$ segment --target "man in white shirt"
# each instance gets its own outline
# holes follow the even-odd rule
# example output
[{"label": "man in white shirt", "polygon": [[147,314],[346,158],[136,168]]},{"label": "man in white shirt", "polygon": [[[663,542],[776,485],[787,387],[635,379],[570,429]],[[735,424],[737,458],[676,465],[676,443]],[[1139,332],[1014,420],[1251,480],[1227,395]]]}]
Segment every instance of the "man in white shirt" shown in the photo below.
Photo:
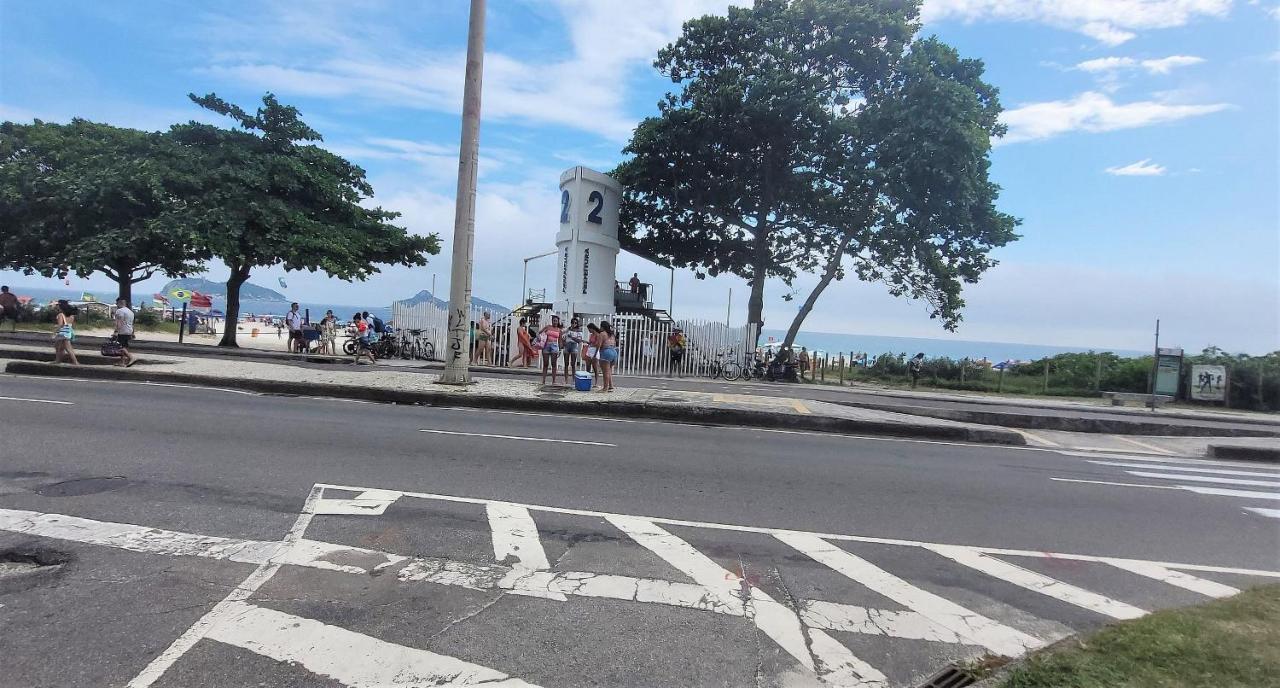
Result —
[{"label": "man in white shirt", "polygon": [[299,310],[299,304],[295,302],[291,304],[291,310],[285,317],[285,321],[289,331],[289,340],[288,347],[291,352],[301,352],[304,346],[303,341],[303,317]]},{"label": "man in white shirt", "polygon": [[120,344],[122,353],[120,359],[115,365],[122,367],[130,367],[137,361],[130,353],[128,347],[134,335],[134,313],[129,307],[128,301],[124,299],[117,299],[117,309],[113,312],[114,329],[115,337]]}]

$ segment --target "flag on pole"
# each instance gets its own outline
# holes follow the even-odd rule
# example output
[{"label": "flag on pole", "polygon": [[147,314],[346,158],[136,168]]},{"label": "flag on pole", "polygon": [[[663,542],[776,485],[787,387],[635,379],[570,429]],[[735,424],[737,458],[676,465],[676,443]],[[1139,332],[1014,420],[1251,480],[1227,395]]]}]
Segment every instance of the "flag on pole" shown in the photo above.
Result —
[{"label": "flag on pole", "polygon": [[191,301],[193,295],[192,291],[184,289],[172,289],[169,294],[172,298],[180,303],[185,303]]},{"label": "flag on pole", "polygon": [[164,296],[164,295],[156,292],[153,296],[153,300],[158,304],[165,305],[169,305],[169,299]]},{"label": "flag on pole", "polygon": [[192,292],[191,303],[192,308],[212,308],[212,297],[198,292]]}]

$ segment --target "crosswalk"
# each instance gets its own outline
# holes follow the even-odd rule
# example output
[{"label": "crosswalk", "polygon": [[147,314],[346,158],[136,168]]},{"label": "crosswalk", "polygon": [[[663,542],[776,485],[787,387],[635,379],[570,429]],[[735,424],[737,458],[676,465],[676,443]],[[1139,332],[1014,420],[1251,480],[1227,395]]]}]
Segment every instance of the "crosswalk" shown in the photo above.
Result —
[{"label": "crosswalk", "polygon": [[[510,686],[559,685],[544,665],[487,667],[476,657],[456,656],[264,605],[256,596],[281,571],[314,571],[318,575],[376,576],[400,585],[497,594],[491,605],[509,594],[549,608],[601,601],[745,620],[794,670],[825,685],[870,688],[905,686],[919,679],[884,659],[917,646],[870,657],[858,637],[888,643],[926,643],[943,649],[926,656],[973,657],[984,653],[1016,657],[1073,631],[1081,614],[1099,622],[1144,616],[1154,595],[1172,591],[1201,598],[1229,597],[1252,580],[1280,578],[1278,571],[940,543],[663,518],[355,486],[322,484],[314,486],[293,529],[279,542],[240,539],[16,509],[0,509],[0,530],[146,554],[233,561],[257,566],[251,575],[140,672],[129,688],[149,688],[198,643],[213,642],[286,663],[345,686],[491,685]],[[391,552],[352,543],[342,530],[424,508],[471,510],[488,531],[489,551]],[[557,536],[539,525],[557,519],[578,519],[607,534],[629,553],[610,558],[611,572],[574,561],[569,546],[553,557],[547,552]],[[1064,563],[1132,577],[1119,591],[1144,580],[1152,592],[1144,601],[1128,600],[1116,592],[1095,589]],[[1145,463],[1103,459],[1100,466],[1185,480],[1182,476],[1222,477],[1195,463],[1158,470]],[[895,554],[931,558],[927,575],[895,565]],[[756,538],[733,558],[714,543],[729,538]],[[1006,592],[982,598],[972,591],[994,587]],[[308,531],[327,534],[337,542],[308,538]],[[1232,480],[1258,477],[1226,473]],[[990,583],[957,583],[976,578]]]},{"label": "crosswalk", "polygon": [[1103,458],[1089,458],[1087,464],[1114,470],[1113,476],[1099,480],[1080,478],[1052,477],[1053,482],[1101,485],[1119,488],[1174,490],[1212,497],[1235,499],[1246,513],[1272,519],[1280,519],[1280,509],[1264,506],[1266,502],[1280,501],[1280,466],[1234,462],[1211,461],[1188,458],[1159,458],[1113,455]]}]

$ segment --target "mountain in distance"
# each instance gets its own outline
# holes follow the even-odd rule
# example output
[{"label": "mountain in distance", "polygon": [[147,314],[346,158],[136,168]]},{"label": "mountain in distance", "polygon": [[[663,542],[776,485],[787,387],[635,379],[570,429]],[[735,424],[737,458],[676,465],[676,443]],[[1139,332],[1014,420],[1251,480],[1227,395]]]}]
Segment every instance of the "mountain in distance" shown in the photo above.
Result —
[{"label": "mountain in distance", "polygon": [[[448,300],[435,297],[429,290],[423,290],[411,297],[396,302],[410,306],[424,303],[431,303],[441,308],[448,308]],[[494,317],[498,318],[511,312],[509,308],[472,296],[472,307],[488,310]]]},{"label": "mountain in distance", "polygon": [[[184,289],[226,300],[226,286],[224,282],[215,282],[201,278],[172,279],[158,293],[167,296],[173,289]],[[246,282],[241,286],[240,297],[240,302],[255,301],[264,301],[287,302],[290,298],[271,289],[256,285],[250,282]]]}]

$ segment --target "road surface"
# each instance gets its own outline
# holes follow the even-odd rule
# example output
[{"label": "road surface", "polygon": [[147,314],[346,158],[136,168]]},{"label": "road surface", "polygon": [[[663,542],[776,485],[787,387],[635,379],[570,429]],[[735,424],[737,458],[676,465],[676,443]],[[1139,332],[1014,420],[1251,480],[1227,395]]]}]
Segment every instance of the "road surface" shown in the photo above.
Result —
[{"label": "road surface", "polygon": [[0,547],[13,561],[0,564],[0,686],[405,686],[428,685],[647,686],[912,686],[950,662],[987,653],[1015,655],[1064,635],[1159,608],[1197,602],[1280,577],[1280,467],[1149,455],[1093,454],[535,414],[371,404],[164,385],[0,376]]}]

